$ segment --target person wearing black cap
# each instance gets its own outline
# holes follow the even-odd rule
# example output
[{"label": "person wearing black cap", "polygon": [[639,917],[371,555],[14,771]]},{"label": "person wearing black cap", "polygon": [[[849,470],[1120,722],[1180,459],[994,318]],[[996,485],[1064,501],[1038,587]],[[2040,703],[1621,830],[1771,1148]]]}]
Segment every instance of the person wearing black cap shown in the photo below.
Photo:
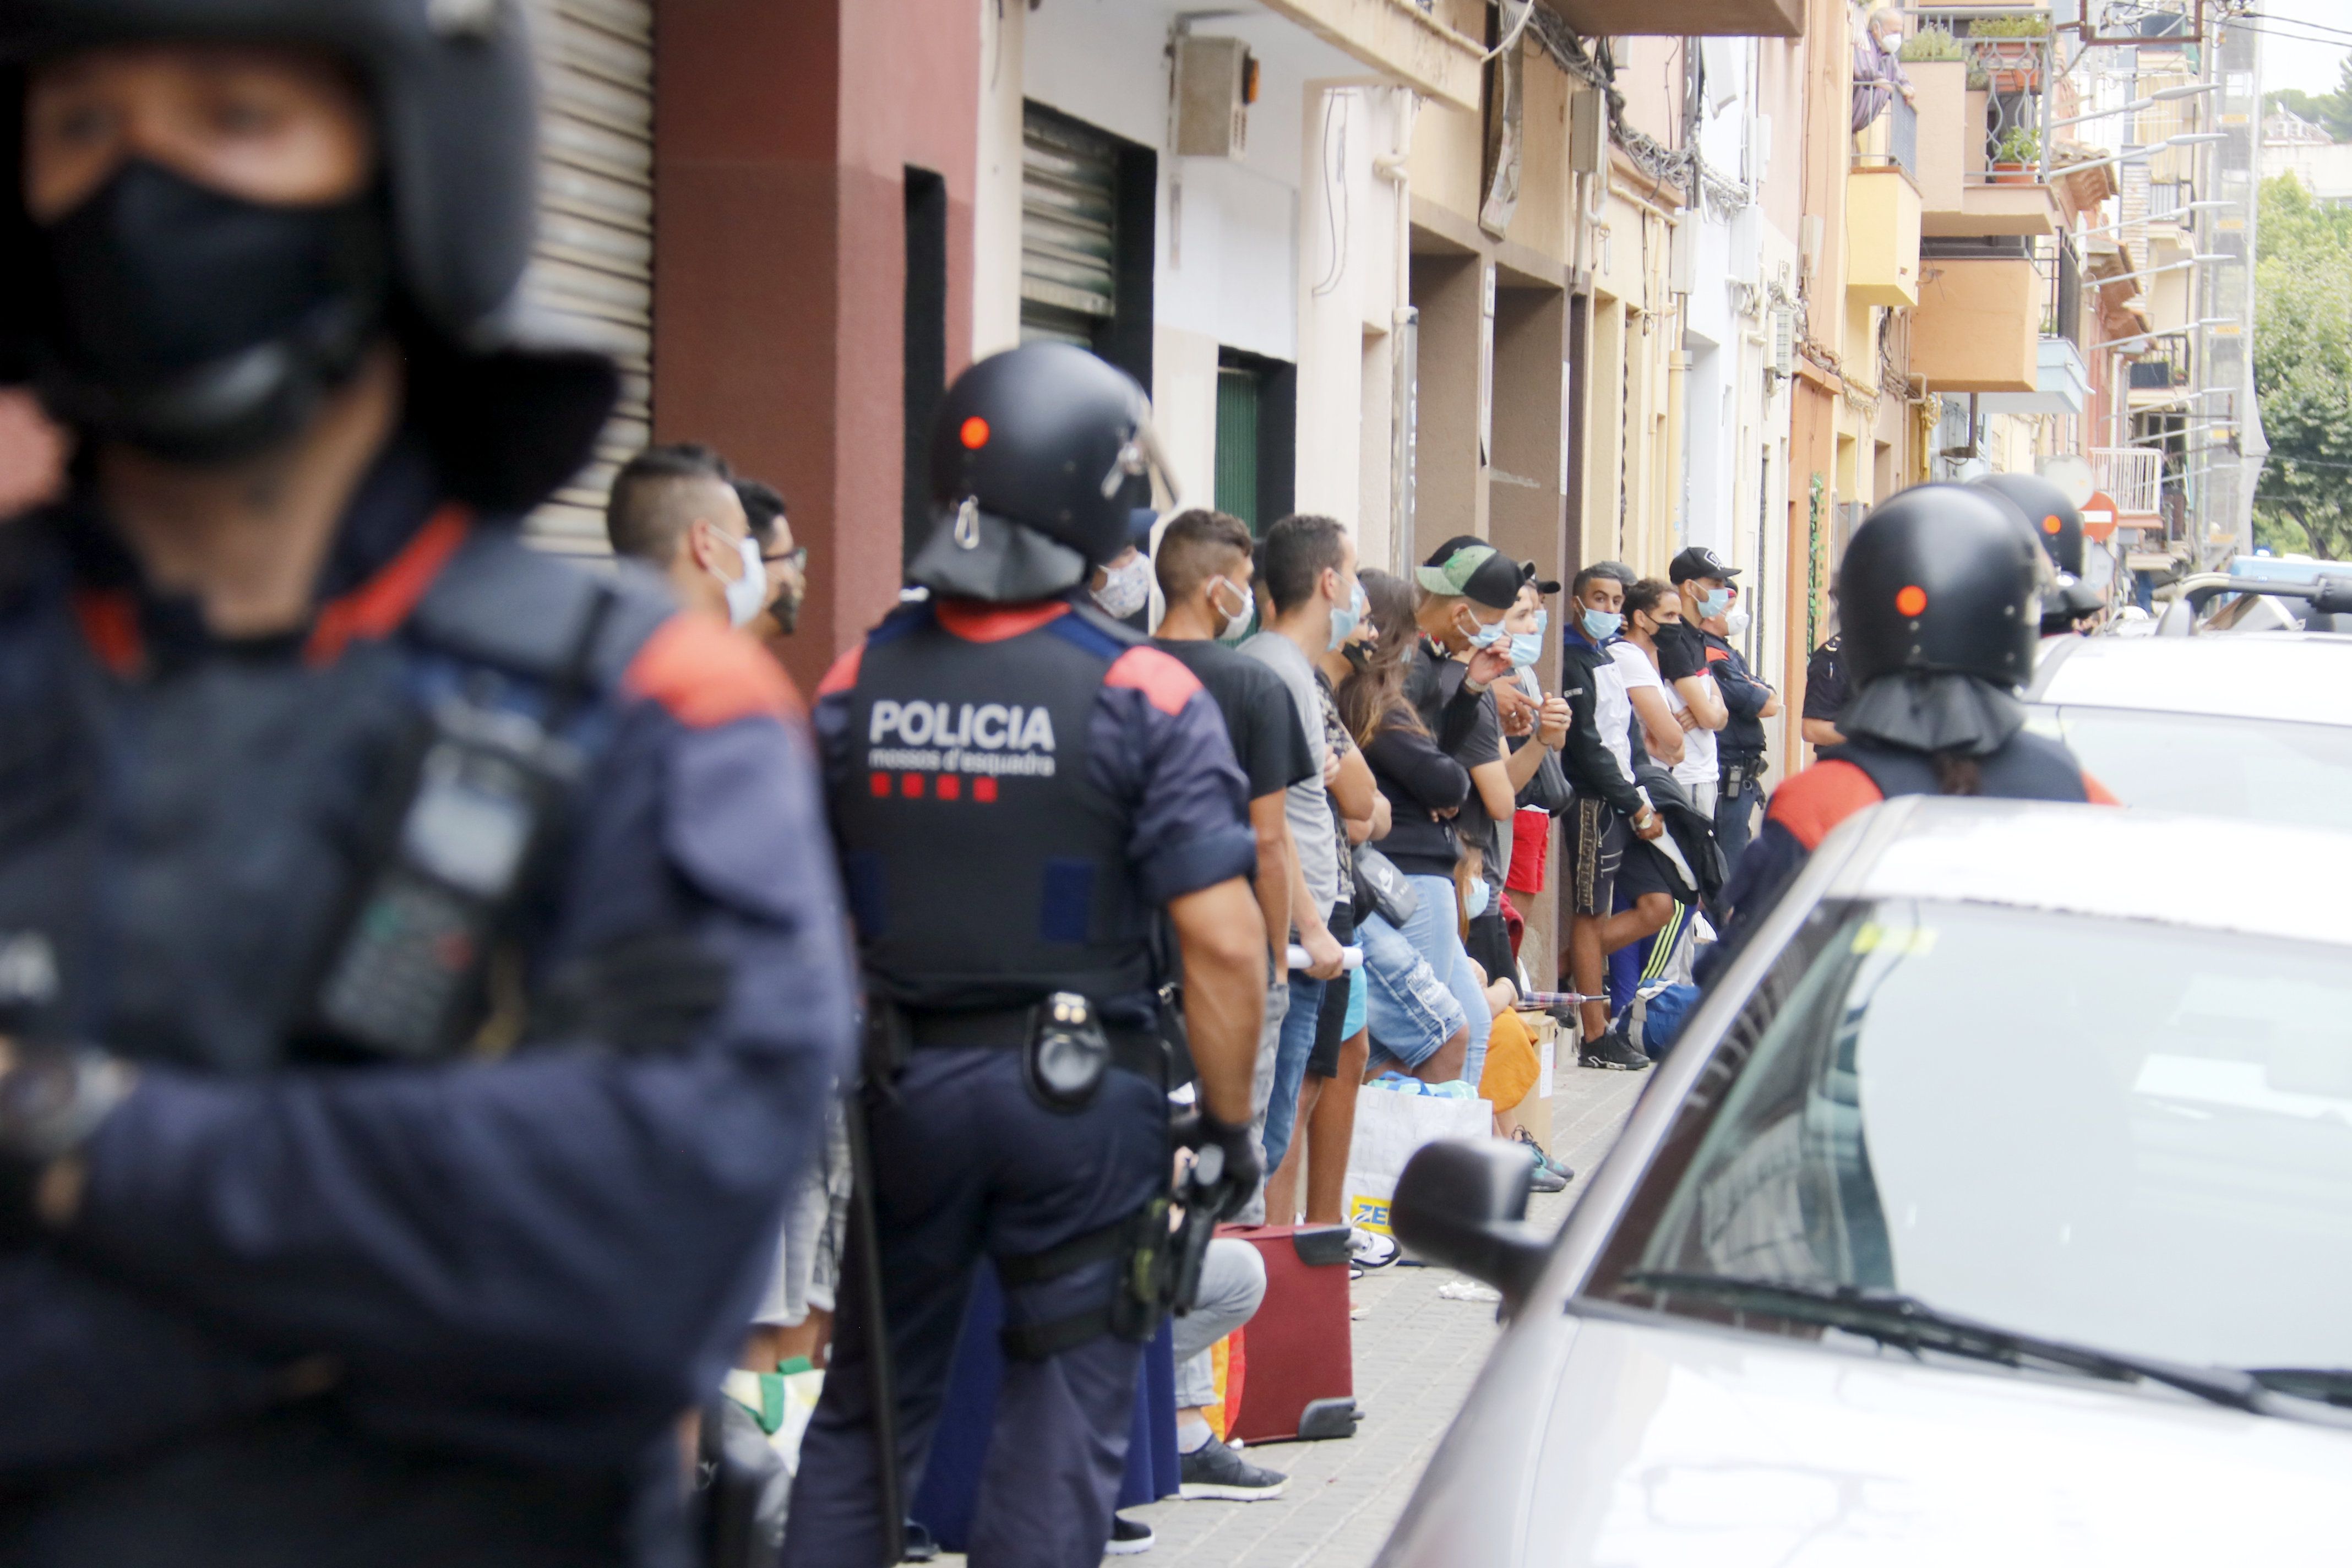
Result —
[{"label": "person wearing black cap", "polygon": [[1724,891],[1725,934],[1706,961],[1708,975],[1729,961],[1831,829],[1866,806],[1898,795],[1948,795],[2114,804],[2063,743],[2029,731],[2017,690],[2032,674],[2037,643],[2036,595],[2042,567],[2007,505],[1972,487],[1931,483],[1905,490],[1875,509],[1854,533],[1839,570],[1845,656],[1856,687],[1839,721],[1846,740],[1774,792],[1765,826]]},{"label": "person wearing black cap", "polygon": [[[1759,719],[1778,706],[1770,687],[1754,679],[1723,634],[1737,595],[1738,571],[1703,546],[1692,546],[1679,552],[1669,564],[1668,575],[1682,599],[1684,628],[1676,640],[1696,645],[1722,707],[1724,722],[1712,732],[1683,715],[1691,756],[1675,775],[1692,787],[1693,802],[1717,820],[1718,843],[1728,865],[1746,848],[1755,803],[1761,797],[1759,779],[1767,744]],[[1666,656],[1662,637],[1662,668]]]},{"label": "person wearing black cap", "polygon": [[816,1147],[830,1081],[851,1058],[854,1001],[815,772],[797,700],[776,665],[719,616],[682,613],[657,575],[632,563],[593,575],[523,542],[522,519],[591,459],[618,385],[608,361],[519,336],[540,166],[528,7],[518,0],[16,0],[0,9],[0,114],[11,156],[0,218],[0,375],[29,380],[79,449],[61,499],[0,525],[0,923],[16,963],[0,987],[0,1560],[14,1563],[683,1563],[696,1552],[678,1471],[677,1417],[719,1387],[769,1267],[780,1204]]},{"label": "person wearing black cap", "polygon": [[1708,664],[1730,717],[1718,737],[1719,782],[1715,817],[1717,842],[1726,860],[1727,875],[1736,868],[1752,837],[1756,812],[1763,800],[1762,780],[1769,765],[1767,740],[1762,721],[1782,711],[1779,695],[1769,683],[1755,676],[1730,637],[1746,632],[1747,613],[1738,603],[1739,590],[1733,585],[1726,611],[1699,622]]}]

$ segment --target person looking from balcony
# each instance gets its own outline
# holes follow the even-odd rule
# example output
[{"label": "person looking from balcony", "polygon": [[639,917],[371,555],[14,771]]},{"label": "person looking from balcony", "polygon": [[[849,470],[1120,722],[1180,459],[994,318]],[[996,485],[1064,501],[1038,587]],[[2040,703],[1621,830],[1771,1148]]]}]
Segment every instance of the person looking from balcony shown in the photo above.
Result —
[{"label": "person looking from balcony", "polygon": [[1857,34],[1853,50],[1853,75],[1852,132],[1858,136],[1886,110],[1898,91],[1907,105],[1915,102],[1915,91],[1898,58],[1903,26],[1899,13],[1889,5],[1871,12],[1864,26]]}]

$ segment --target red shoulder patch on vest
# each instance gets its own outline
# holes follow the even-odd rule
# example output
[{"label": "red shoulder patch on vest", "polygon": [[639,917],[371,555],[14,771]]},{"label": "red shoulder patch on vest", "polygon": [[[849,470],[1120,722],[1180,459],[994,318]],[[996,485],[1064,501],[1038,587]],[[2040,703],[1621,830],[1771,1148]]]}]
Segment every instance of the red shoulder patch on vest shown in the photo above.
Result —
[{"label": "red shoulder patch on vest", "polygon": [[751,638],[699,616],[679,613],[662,624],[642,646],[625,673],[624,685],[628,691],[659,703],[689,728],[711,728],[761,714],[785,719],[802,711],[797,691],[778,664]]},{"label": "red shoulder patch on vest", "polygon": [[72,595],[72,608],[85,641],[100,663],[114,676],[127,679],[136,677],[144,668],[144,650],[137,602],[131,594],[122,590],[82,589]]},{"label": "red shoulder patch on vest", "polygon": [[1884,795],[1861,768],[1842,760],[1821,762],[1785,781],[1773,794],[1767,819],[1780,823],[1810,853],[1829,833],[1853,814],[1883,800]]},{"label": "red shoulder patch on vest", "polygon": [[1171,715],[1181,712],[1192,695],[1203,689],[1196,677],[1180,661],[1159,649],[1139,646],[1129,648],[1110,667],[1104,678],[1106,685],[1141,690],[1156,709]]},{"label": "red shoulder patch on vest", "polygon": [[2085,769],[2082,774],[2086,800],[2089,804],[2103,805],[2122,805],[2122,802],[2116,797],[2099,781]]},{"label": "red shoulder patch on vest", "polygon": [[1063,601],[1016,606],[1007,606],[972,600],[943,599],[935,603],[934,615],[938,624],[950,633],[968,641],[989,643],[1009,639],[1030,632],[1068,613],[1070,605]]},{"label": "red shoulder patch on vest", "polygon": [[853,645],[837,658],[823,678],[815,693],[820,699],[851,689],[856,684],[861,669],[865,645],[862,640]]},{"label": "red shoulder patch on vest", "polygon": [[353,640],[382,640],[396,632],[467,537],[472,519],[467,508],[450,502],[436,512],[387,563],[356,588],[320,606],[305,647],[305,660],[315,666],[331,665]]}]

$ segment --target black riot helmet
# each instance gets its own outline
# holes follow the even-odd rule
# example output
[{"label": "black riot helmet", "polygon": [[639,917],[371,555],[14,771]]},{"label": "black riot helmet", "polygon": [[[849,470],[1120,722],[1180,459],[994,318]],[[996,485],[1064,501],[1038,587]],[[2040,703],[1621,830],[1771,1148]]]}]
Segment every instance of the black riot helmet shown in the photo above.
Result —
[{"label": "black riot helmet", "polygon": [[1973,487],[1939,483],[1913,487],[1874,509],[1853,536],[1838,574],[1843,657],[1852,682],[1858,688],[1888,674],[1948,672],[1971,675],[2006,689],[2021,685],[2032,672],[2037,644],[2039,563],[2006,504]]},{"label": "black riot helmet", "polygon": [[2057,572],[2078,578],[2084,570],[2084,526],[2079,508],[2052,480],[2038,475],[2012,472],[1986,475],[1971,482],[1973,486],[1994,493],[2011,504],[2022,516]]},{"label": "black riot helmet", "polygon": [[935,531],[908,569],[910,579],[941,593],[1000,602],[1024,602],[1062,593],[1129,548],[1135,491],[1161,463],[1150,426],[1149,400],[1132,378],[1088,352],[1067,344],[1041,342],[992,355],[967,369],[946,392],[930,437],[930,487]]},{"label": "black riot helmet", "polygon": [[[614,396],[613,370],[601,354],[555,342],[522,307],[519,291],[536,231],[537,157],[535,75],[524,0],[10,0],[0,11],[0,154],[21,168],[26,71],[44,60],[110,45],[186,42],[291,46],[317,50],[350,69],[368,98],[376,135],[377,186],[326,227],[272,248],[270,226],[290,230],[305,212],[238,201],[134,157],[75,212],[37,227],[16,195],[0,201],[0,377],[31,381],[67,423],[190,461],[231,460],[296,431],[371,343],[391,332],[406,358],[412,416],[435,447],[454,496],[499,509],[528,507],[583,463]],[[184,270],[158,285],[140,268],[200,224],[204,237],[268,252],[289,298],[279,310],[237,300],[215,320],[176,307],[203,278]],[[103,305],[110,280],[169,329],[148,336],[72,330]],[[114,276],[93,284],[78,260],[96,256]]]}]

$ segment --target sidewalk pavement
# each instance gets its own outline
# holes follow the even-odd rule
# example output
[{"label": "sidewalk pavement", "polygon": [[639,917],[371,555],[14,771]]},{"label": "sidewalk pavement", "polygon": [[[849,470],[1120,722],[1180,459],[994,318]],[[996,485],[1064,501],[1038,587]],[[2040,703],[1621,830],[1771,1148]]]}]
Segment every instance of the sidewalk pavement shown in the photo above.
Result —
[{"label": "sidewalk pavement", "polygon": [[[1364,1568],[1372,1562],[1479,1371],[1497,1333],[1492,1304],[1441,1299],[1439,1286],[1462,1278],[1447,1269],[1398,1266],[1370,1272],[1353,1287],[1355,1394],[1364,1415],[1352,1440],[1253,1446],[1246,1456],[1292,1478],[1284,1498],[1255,1503],[1170,1500],[1134,1512],[1155,1527],[1157,1545],[1138,1562],[1150,1568]],[[1556,1226],[1619,1133],[1648,1075],[1580,1068],[1566,1049],[1555,1079],[1552,1153],[1580,1173],[1564,1194],[1533,1198],[1530,1218]]]}]

